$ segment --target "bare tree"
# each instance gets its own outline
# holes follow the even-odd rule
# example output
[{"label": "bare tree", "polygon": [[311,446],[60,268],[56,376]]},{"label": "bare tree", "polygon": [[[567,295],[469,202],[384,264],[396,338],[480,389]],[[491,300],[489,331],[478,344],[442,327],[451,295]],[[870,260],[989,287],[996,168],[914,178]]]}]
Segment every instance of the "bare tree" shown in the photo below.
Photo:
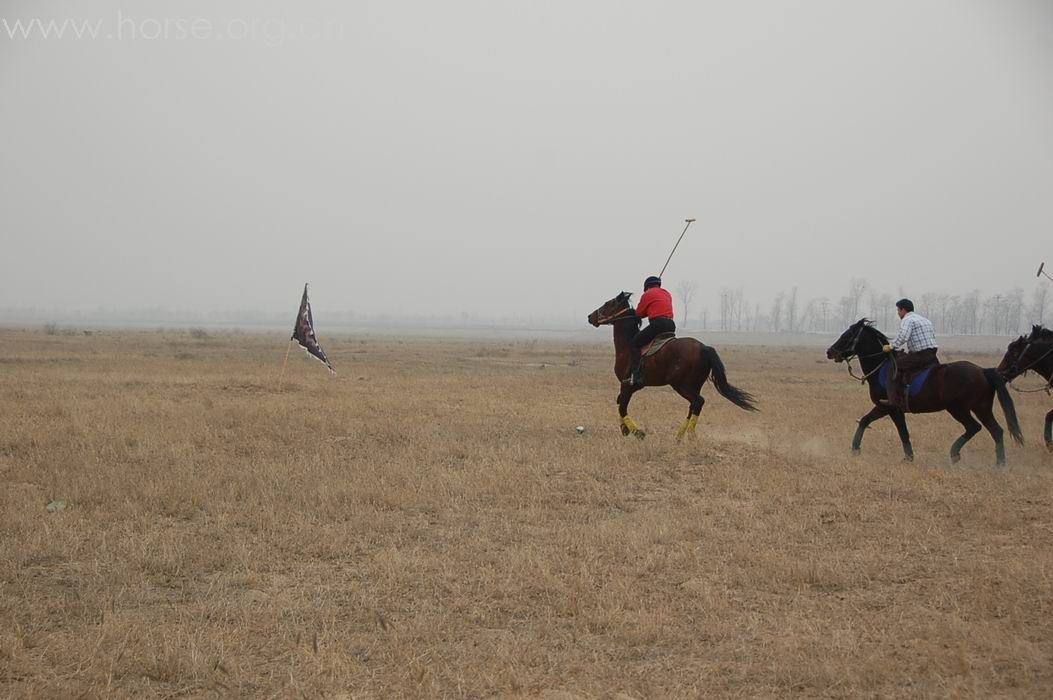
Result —
[{"label": "bare tree", "polygon": [[936,298],[936,307],[938,315],[939,323],[937,330],[942,333],[947,331],[950,326],[949,312],[950,306],[950,296],[946,294],[938,294]]},{"label": "bare tree", "polygon": [[868,296],[868,308],[867,317],[872,320],[876,321],[880,318],[881,306],[881,299],[876,289],[870,289]]},{"label": "bare tree", "polygon": [[724,287],[720,291],[720,330],[725,331],[729,330],[733,314],[733,293],[730,288]]},{"label": "bare tree", "polygon": [[785,293],[779,293],[773,302],[770,314],[770,330],[773,332],[780,332],[781,330],[783,307],[785,297]]},{"label": "bare tree", "polygon": [[747,302],[746,302],[743,289],[739,288],[733,292],[733,309],[735,317],[736,330],[742,331],[744,318],[748,322]]},{"label": "bare tree", "polygon": [[786,324],[789,332],[795,332],[797,324],[796,322],[798,297],[798,289],[795,285],[792,290],[786,304]]},{"label": "bare tree", "polygon": [[683,325],[684,329],[688,326],[689,310],[690,305],[694,298],[697,290],[697,285],[693,282],[684,280],[676,287],[676,292],[679,297],[681,302]]},{"label": "bare tree", "polygon": [[1006,322],[1005,335],[1016,335],[1020,332],[1025,308],[1024,297],[1024,291],[1020,288],[1016,288],[1007,296]]},{"label": "bare tree", "polygon": [[854,323],[860,316],[860,309],[863,297],[868,287],[868,283],[865,279],[857,278],[851,281],[848,294],[845,299],[847,303],[844,310],[848,312],[848,318],[846,319],[849,324]]},{"label": "bare tree", "polygon": [[886,293],[880,297],[881,317],[881,328],[886,332],[891,330],[890,325],[892,312],[894,305],[894,297],[890,294]]},{"label": "bare tree", "polygon": [[979,329],[982,333],[984,331],[992,335],[996,335],[1000,334],[1005,322],[1006,302],[1005,298],[1001,294],[997,294],[982,302]]},{"label": "bare tree", "polygon": [[946,332],[958,334],[962,334],[963,318],[964,317],[961,296],[957,295],[949,296],[948,303],[948,319]]},{"label": "bare tree", "polygon": [[817,301],[819,316],[821,320],[820,327],[820,332],[827,332],[829,329],[830,302],[828,298],[822,297]]},{"label": "bare tree", "polygon": [[979,330],[979,325],[981,306],[981,299],[979,290],[973,290],[966,295],[962,300],[962,320],[963,334],[976,334]]}]

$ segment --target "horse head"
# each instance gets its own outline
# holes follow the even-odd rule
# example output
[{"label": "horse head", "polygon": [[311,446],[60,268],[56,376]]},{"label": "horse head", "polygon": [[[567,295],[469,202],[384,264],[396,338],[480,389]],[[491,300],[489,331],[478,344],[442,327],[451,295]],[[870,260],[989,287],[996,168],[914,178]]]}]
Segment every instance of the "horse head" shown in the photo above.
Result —
[{"label": "horse head", "polygon": [[1022,335],[1009,344],[1003,357],[996,370],[998,374],[1010,381],[1020,374],[1018,367],[1030,344],[1029,339]]},{"label": "horse head", "polygon": [[623,319],[635,317],[635,311],[629,301],[633,293],[624,291],[611,299],[589,314],[587,319],[590,324],[596,327],[606,324],[610,324]]},{"label": "horse head", "polygon": [[1041,325],[1033,325],[1031,334],[1027,339],[1032,342],[1046,340],[1053,340],[1053,329],[1049,329],[1045,328]]},{"label": "horse head", "polygon": [[847,329],[827,350],[827,357],[837,362],[846,361],[858,355],[862,345],[870,345],[875,341],[884,344],[885,339],[883,335],[873,327],[873,322],[863,317]]}]

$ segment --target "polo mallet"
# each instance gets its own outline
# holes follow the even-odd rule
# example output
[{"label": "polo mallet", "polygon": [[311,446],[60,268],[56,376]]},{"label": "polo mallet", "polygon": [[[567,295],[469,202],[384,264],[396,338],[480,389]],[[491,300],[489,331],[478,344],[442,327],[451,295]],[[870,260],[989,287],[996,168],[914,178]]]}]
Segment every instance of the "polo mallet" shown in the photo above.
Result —
[{"label": "polo mallet", "polygon": [[658,276],[660,278],[662,277],[672,257],[683,238],[688,228],[696,219],[692,218],[685,219],[686,224],[682,233],[673,248],[666,262]]},{"label": "polo mallet", "polygon": [[1044,276],[1053,281],[1053,278],[1049,274],[1044,272],[1044,261],[1038,269],[1036,277]]}]

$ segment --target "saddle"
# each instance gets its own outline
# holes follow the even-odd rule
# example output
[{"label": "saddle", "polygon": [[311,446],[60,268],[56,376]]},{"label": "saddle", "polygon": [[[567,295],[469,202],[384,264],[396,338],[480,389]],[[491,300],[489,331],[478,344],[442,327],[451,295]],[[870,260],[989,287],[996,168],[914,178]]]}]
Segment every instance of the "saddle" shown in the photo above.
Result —
[{"label": "saddle", "polygon": [[659,334],[646,346],[641,351],[641,360],[655,354],[667,343],[675,338],[675,333],[668,332]]},{"label": "saddle", "polygon": [[[942,362],[924,368],[914,373],[910,380],[909,385],[905,393],[906,410],[910,413],[910,399],[915,398],[921,392],[933,370],[941,366]],[[889,363],[885,363],[881,368],[878,375],[878,379],[879,385],[887,391],[890,381],[900,381],[891,371]]]}]

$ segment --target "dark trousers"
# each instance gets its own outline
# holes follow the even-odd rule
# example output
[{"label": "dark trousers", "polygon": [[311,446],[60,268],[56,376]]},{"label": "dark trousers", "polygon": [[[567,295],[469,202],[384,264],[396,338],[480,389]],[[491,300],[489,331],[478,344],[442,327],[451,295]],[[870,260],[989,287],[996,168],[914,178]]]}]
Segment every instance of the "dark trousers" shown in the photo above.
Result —
[{"label": "dark trousers", "polygon": [[659,317],[651,319],[647,327],[637,333],[630,342],[630,349],[632,361],[632,366],[634,369],[639,367],[641,350],[658,335],[664,333],[675,333],[676,328],[674,320],[670,318]]},{"label": "dark trousers", "polygon": [[896,353],[896,370],[894,376],[890,377],[887,389],[889,402],[902,408],[906,408],[907,385],[918,373],[927,368],[939,364],[936,349],[927,349],[912,353]]}]

